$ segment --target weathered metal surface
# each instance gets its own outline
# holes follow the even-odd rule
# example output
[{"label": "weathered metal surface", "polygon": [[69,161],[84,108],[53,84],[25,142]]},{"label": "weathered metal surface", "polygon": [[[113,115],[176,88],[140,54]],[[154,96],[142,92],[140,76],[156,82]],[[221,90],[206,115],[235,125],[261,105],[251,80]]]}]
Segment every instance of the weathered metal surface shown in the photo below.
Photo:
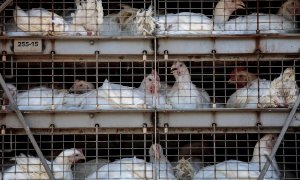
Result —
[{"label": "weathered metal surface", "polygon": [[[143,52],[147,52],[147,54],[153,54],[154,52],[152,45],[152,40],[150,39],[91,39],[69,39],[43,39],[43,47],[42,52],[36,54],[49,54],[54,51],[56,54],[65,55],[91,55],[98,51],[102,54],[108,54],[112,55],[117,54],[122,54],[126,55],[135,54],[143,54]],[[8,43],[3,45],[2,49],[6,50],[8,54],[14,54],[13,47],[13,39],[7,39]],[[30,38],[26,37],[27,41]],[[33,41],[36,38],[32,38]],[[20,40],[21,38],[17,38]],[[29,53],[22,53],[27,54]],[[17,54],[23,54],[19,53]]]},{"label": "weathered metal surface", "polygon": [[[229,127],[234,128],[250,128],[257,127],[258,122],[263,127],[282,127],[288,115],[288,111],[270,111],[272,112],[264,111],[257,112],[255,111],[236,111],[228,110],[226,111],[217,111],[213,112],[207,111],[202,111],[194,112],[196,111],[184,112],[159,112],[159,117],[157,121],[157,126],[163,128],[166,123],[169,125],[169,128],[211,128],[213,123],[216,123],[216,127],[225,128]],[[54,113],[50,112],[30,113],[24,113],[24,116],[30,128],[48,128],[52,125],[58,128],[95,128],[95,125],[99,125],[102,128],[142,128],[144,123],[146,123],[148,127],[153,127],[153,122],[151,119],[151,112],[123,112],[60,112]],[[4,124],[8,128],[20,128],[22,127],[14,113],[2,113],[0,117],[0,125]],[[291,122],[291,127],[300,127],[300,122],[295,119]],[[300,119],[300,113],[296,113],[296,118]]]},{"label": "weathered metal surface", "polygon": [[300,48],[300,38],[297,36],[286,36],[282,37],[278,36],[266,36],[268,37],[260,36],[218,36],[216,37],[206,37],[196,38],[198,37],[190,38],[164,38],[158,39],[158,54],[162,54],[166,51],[168,51],[170,55],[173,54],[209,54],[213,51],[219,54],[253,53],[258,50],[262,53],[298,53]]}]

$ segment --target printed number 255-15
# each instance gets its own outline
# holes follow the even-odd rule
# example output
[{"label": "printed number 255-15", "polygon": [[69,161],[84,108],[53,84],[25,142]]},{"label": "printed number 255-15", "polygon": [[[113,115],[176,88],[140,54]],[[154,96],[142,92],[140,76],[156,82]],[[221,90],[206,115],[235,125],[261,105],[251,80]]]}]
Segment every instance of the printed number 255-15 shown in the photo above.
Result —
[{"label": "printed number 255-15", "polygon": [[25,47],[32,46],[36,47],[40,44],[37,42],[18,42],[18,46],[21,47]]}]

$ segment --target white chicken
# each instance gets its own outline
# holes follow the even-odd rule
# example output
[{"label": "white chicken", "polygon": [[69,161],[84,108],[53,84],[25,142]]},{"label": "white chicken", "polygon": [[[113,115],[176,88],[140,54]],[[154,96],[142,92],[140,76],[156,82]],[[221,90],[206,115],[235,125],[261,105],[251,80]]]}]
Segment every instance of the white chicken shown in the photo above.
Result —
[{"label": "white chicken", "polygon": [[87,92],[95,89],[95,87],[92,83],[82,80],[75,80],[74,84],[72,86],[69,90],[71,92],[75,92],[73,93],[80,94],[85,93]]},{"label": "white chicken", "polygon": [[261,107],[259,108],[276,107],[285,107],[292,106],[297,98],[298,92],[298,87],[295,80],[295,71],[291,68],[287,68],[280,76],[272,81],[267,80],[258,78],[248,83],[248,85],[244,87],[239,89],[228,98],[226,105],[227,108],[254,108]]},{"label": "white chicken", "polygon": [[150,5],[148,9],[137,9],[126,5],[122,5],[123,9],[119,10],[121,11],[116,14],[112,14],[107,16],[104,16],[103,24],[99,28],[101,32],[99,33],[102,35],[110,36],[117,35],[152,35],[155,29],[156,25],[155,20],[153,16],[153,7],[151,6]]},{"label": "white chicken", "polygon": [[168,92],[167,97],[167,101],[173,108],[178,109],[190,109],[209,108],[211,103],[210,98],[205,90],[201,91],[199,91],[196,87],[191,81],[191,77],[188,69],[184,63],[180,62],[174,62],[172,66],[171,67],[171,71],[174,76],[176,80],[176,81],[171,90]]},{"label": "white chicken", "polygon": [[108,110],[112,109],[119,108],[119,106],[112,106],[115,104],[112,102],[110,102],[106,95],[103,92],[102,87],[100,87],[81,94],[72,94],[74,93],[66,94],[65,96],[62,103],[63,105],[61,109],[64,110]]},{"label": "white chicken", "polygon": [[71,24],[67,22],[60,16],[54,13],[42,8],[35,8],[30,10],[26,12],[21,9],[20,7],[16,6],[16,10],[14,12],[14,19],[16,24],[18,28],[27,33],[30,35],[84,35],[88,35],[88,33],[84,27],[78,24],[78,25],[75,24]]},{"label": "white chicken", "polygon": [[214,27],[214,21],[218,21],[224,22],[228,20],[230,16],[235,10],[244,8],[244,3],[240,0],[220,0],[217,4],[214,10],[214,18],[212,19],[201,13],[183,12],[175,14],[171,14],[161,15],[157,17],[158,27],[157,34],[162,35],[166,35],[199,34],[211,34]]},{"label": "white chicken", "polygon": [[[64,98],[68,93],[66,90],[60,90],[43,87],[38,87],[22,92],[17,92],[17,88],[13,85],[11,84],[7,84],[7,86],[14,99],[19,110],[51,110],[60,109],[62,106]],[[9,105],[10,103],[5,93],[3,94],[4,104],[5,105]]]},{"label": "white chicken", "polygon": [[72,24],[77,25],[82,25],[87,31],[95,33],[99,30],[98,28],[103,22],[103,10],[102,1],[100,0],[75,0],[76,8],[76,12],[71,14],[72,20]]},{"label": "white chicken", "polygon": [[90,175],[86,178],[87,180],[98,179],[102,179],[106,180],[111,179],[118,179],[123,180],[130,179],[134,180],[135,179],[147,179],[151,180],[158,179],[176,179],[173,174],[172,169],[168,161],[164,155],[163,155],[161,146],[157,144],[153,144],[149,150],[150,159],[150,163],[146,162],[145,160],[136,158],[137,157],[129,158],[125,158],[115,161],[104,166],[100,168],[95,172]]},{"label": "white chicken", "polygon": [[153,69],[152,68],[152,72],[145,77],[144,78],[139,87],[138,90],[143,92],[145,94],[146,102],[149,106],[155,107],[158,109],[162,109],[171,108],[171,107],[166,101],[166,99],[164,95],[160,93],[161,84],[160,83],[160,78],[157,72]]},{"label": "white chicken", "polygon": [[130,32],[123,32],[123,28],[124,29],[131,23],[133,23],[133,20],[137,13],[138,9],[134,8],[131,7],[126,5],[122,5],[123,10],[122,8],[118,13],[108,15],[103,17],[103,22],[99,27],[100,35],[105,36],[110,36],[125,35],[129,35]]},{"label": "white chicken", "polygon": [[[4,172],[3,176],[3,180],[22,179],[49,179],[49,178],[39,158],[31,156],[27,156],[22,154],[14,158],[16,165],[11,167]],[[73,176],[71,168],[72,164],[76,163],[78,160],[85,159],[85,157],[82,152],[83,151],[73,148],[62,151],[52,162],[46,161],[52,171],[55,179],[59,179],[72,180]]]},{"label": "white chicken", "polygon": [[105,95],[109,101],[113,102],[113,103],[122,107],[133,108],[143,108],[147,107],[152,108],[154,107],[159,108],[170,108],[170,105],[167,104],[165,97],[159,94],[160,82],[159,76],[158,76],[156,71],[152,70],[151,74],[149,74],[144,78],[139,87],[140,88],[135,88],[121,85],[108,83],[107,79],[103,84],[102,89]]},{"label": "white chicken", "polygon": [[217,34],[256,34],[258,29],[262,33],[283,33],[292,32],[298,27],[295,23],[295,15],[300,12],[300,0],[287,0],[281,7],[276,15],[274,14],[253,13],[249,15],[232,19],[226,22],[219,23],[218,28],[212,33]]},{"label": "white chicken", "polygon": [[159,144],[152,144],[152,145],[149,150],[150,159],[150,163],[153,163],[155,168],[156,172],[157,179],[175,179],[173,168],[171,164],[167,158],[163,153],[163,150],[161,145]]},{"label": "white chicken", "polygon": [[228,81],[229,84],[234,84],[236,87],[236,89],[242,88],[248,85],[248,83],[249,83],[258,78],[258,76],[256,74],[246,71],[247,70],[243,67],[237,67],[233,69],[233,70],[230,74],[230,79]]},{"label": "white chicken", "polygon": [[[267,161],[267,158],[264,156],[269,156],[275,143],[277,139],[277,136],[273,134],[267,134],[261,138],[259,142],[257,142],[254,148],[253,152],[253,156],[250,162],[246,162],[235,160],[229,160],[210,166],[205,167],[198,172],[193,179],[200,179],[198,180],[209,179],[257,179],[264,165]],[[275,159],[273,159],[272,162],[273,165],[270,166],[264,178],[270,180],[280,180],[279,176],[275,170],[278,167]]]},{"label": "white chicken", "polygon": [[111,162],[107,159],[103,159],[99,158],[97,159],[90,160],[82,163],[77,163],[72,167],[74,178],[75,179],[84,179],[89,175],[93,173],[103,166]]},{"label": "white chicken", "polygon": [[[166,102],[165,97],[159,94],[158,91],[160,87],[159,77],[155,71],[153,70],[151,74],[147,75],[143,80],[139,88],[137,88],[111,83],[106,79],[103,83],[101,87],[82,94],[69,94],[65,95],[63,103],[64,109],[71,110],[76,110],[80,109],[93,110],[100,109],[98,110],[121,109],[128,109],[126,108],[135,109],[145,108],[147,107],[151,108],[155,107],[160,108],[171,108]],[[81,87],[78,88],[81,89]]]},{"label": "white chicken", "polygon": [[149,6],[148,9],[137,9],[129,7],[127,7],[121,10],[117,15],[119,20],[119,24],[121,25],[123,31],[128,35],[151,35],[154,31],[156,26],[155,19],[153,16],[154,15],[152,6]]},{"label": "white chicken", "polygon": [[283,107],[287,107],[291,108],[294,104],[296,100],[299,93],[299,88],[296,81],[295,76],[295,70],[292,68],[286,68],[283,73],[281,73],[280,77],[279,77],[275,79],[271,82],[271,87],[276,89],[274,90],[275,94],[270,94],[266,96],[261,97],[258,106],[258,107],[262,108],[269,107],[271,103],[271,107],[278,107],[276,106],[272,106],[273,104],[277,105],[276,95],[282,97],[284,101],[283,106]]},{"label": "white chicken", "polygon": [[112,102],[112,104],[121,108],[146,108],[145,93],[135,88],[121,85],[119,84],[115,84],[111,83],[106,79],[103,84],[101,88],[105,97],[106,97],[109,102]]}]

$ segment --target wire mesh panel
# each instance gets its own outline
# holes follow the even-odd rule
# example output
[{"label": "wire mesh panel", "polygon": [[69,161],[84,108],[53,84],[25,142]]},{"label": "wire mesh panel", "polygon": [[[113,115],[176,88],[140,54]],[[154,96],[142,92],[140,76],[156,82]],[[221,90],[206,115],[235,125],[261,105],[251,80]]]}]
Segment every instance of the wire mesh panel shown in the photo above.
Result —
[{"label": "wire mesh panel", "polygon": [[3,35],[14,36],[45,35],[84,36],[93,36],[97,35],[102,36],[162,35],[229,34],[242,34],[297,33],[299,21],[300,4],[298,0],[288,0],[260,1],[254,0],[246,1],[238,0],[230,1],[224,0],[216,1],[201,0],[193,1],[167,1],[161,0],[157,1],[116,1],[112,0],[104,1],[99,0],[71,1],[54,1],[32,2],[28,0],[26,1],[15,1],[7,7],[2,14],[3,30]]},{"label": "wire mesh panel", "polygon": [[[86,59],[72,62],[67,61],[49,62],[40,60],[30,62],[14,60],[2,63],[2,72],[8,84],[10,91],[15,99],[20,110],[106,110],[147,110],[196,110],[216,108],[248,108],[252,109],[279,108],[292,108],[298,94],[298,60],[289,58],[270,61],[227,61],[220,59],[216,61],[192,61],[148,60],[143,62],[127,61],[106,62],[105,59],[101,59],[90,61]],[[7,97],[2,90],[2,108],[8,110],[9,103]]]},{"label": "wire mesh panel", "polygon": [[296,33],[298,29],[299,20],[297,17],[300,11],[299,1],[295,0],[281,1],[283,0],[267,1],[261,1],[253,0],[247,1],[239,0],[229,1],[225,0],[215,1],[202,0],[194,1],[166,1],[160,0],[158,3],[158,14],[157,18],[158,26],[158,35],[193,35],[198,34],[202,35],[209,34],[258,34],[281,33]]},{"label": "wire mesh panel", "polygon": [[233,61],[223,61],[219,58],[218,61],[190,61],[160,62],[158,67],[160,76],[162,76],[161,81],[165,80],[169,89],[162,93],[166,94],[167,100],[171,105],[173,109],[184,109],[189,110],[193,109],[218,108],[265,108],[292,107],[298,95],[297,77],[298,61],[292,59],[288,60],[268,61],[247,61],[243,62]]},{"label": "wire mesh panel", "polygon": [[[151,109],[155,108],[156,100],[160,103],[160,99],[156,98],[156,89],[160,86],[159,81],[159,77],[155,70],[154,63],[150,61],[137,63],[131,62],[102,62],[98,61],[64,62],[45,62],[41,61],[29,62],[23,62],[3,63],[4,68],[2,72],[7,80],[7,85],[16,102],[20,110],[96,110],[129,109]],[[8,98],[5,94],[2,97],[3,105],[9,105]]]},{"label": "wire mesh panel", "polygon": [[59,1],[40,1],[38,2],[27,0],[25,1],[13,1],[5,10],[2,14],[3,34],[9,36],[21,36],[44,35],[73,36],[118,36],[125,35],[129,36],[134,35],[151,35],[155,28],[155,24],[152,17],[153,16],[152,1],[118,1],[110,0],[106,1],[96,0],[71,1],[67,0]]},{"label": "wire mesh panel", "polygon": [[[70,134],[66,131],[63,133],[53,133],[43,134],[36,133],[34,135],[54,174],[55,178],[64,177],[73,177],[73,179],[113,179],[115,178],[124,179],[211,179],[215,178],[222,179],[232,179],[236,178],[241,179],[257,178],[277,138],[277,134],[253,133],[223,133],[179,133],[157,134],[157,142],[153,134],[132,133],[112,133],[104,134],[100,133],[74,134]],[[1,134],[1,170],[3,179],[11,179],[16,176],[15,172],[19,171],[18,178],[30,176],[33,179],[40,179],[47,176],[29,140],[25,134],[20,133],[16,134],[7,130],[7,134]],[[270,178],[277,179],[281,178],[286,179],[299,179],[299,133],[289,132],[285,136],[265,177],[266,179]],[[65,166],[62,169],[61,163]]]}]

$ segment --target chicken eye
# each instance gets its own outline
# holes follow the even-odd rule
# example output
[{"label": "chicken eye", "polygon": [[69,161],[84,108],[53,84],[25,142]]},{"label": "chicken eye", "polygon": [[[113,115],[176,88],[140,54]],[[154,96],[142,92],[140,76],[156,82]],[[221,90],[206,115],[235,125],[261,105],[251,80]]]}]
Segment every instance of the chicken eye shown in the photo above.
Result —
[{"label": "chicken eye", "polygon": [[151,78],[148,79],[151,83],[152,79]]}]

